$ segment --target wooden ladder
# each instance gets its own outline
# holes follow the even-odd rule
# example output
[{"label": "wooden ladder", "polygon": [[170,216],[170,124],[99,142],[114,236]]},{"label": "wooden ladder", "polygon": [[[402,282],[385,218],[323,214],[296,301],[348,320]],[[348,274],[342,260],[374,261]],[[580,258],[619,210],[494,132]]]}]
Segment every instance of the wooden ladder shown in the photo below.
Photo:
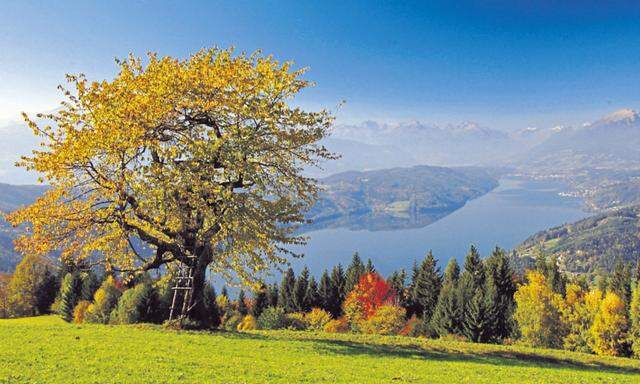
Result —
[{"label": "wooden ladder", "polygon": [[172,289],[174,292],[169,317],[169,321],[176,319],[176,304],[178,296],[182,293],[182,306],[178,320],[186,318],[193,305],[192,306],[193,276],[193,265],[195,262],[195,257],[191,255],[188,265],[181,264],[179,267],[176,281]]}]

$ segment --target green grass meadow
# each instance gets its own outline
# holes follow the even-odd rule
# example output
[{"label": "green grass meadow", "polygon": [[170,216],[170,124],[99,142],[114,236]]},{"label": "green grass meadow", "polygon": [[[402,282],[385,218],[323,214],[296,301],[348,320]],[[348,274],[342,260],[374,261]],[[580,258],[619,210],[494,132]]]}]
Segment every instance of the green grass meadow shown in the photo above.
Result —
[{"label": "green grass meadow", "polygon": [[0,383],[289,383],[489,383],[493,384],[512,383],[640,383],[640,361],[620,358],[605,358],[571,352],[400,337],[387,337],[347,334],[333,334],[287,331],[257,331],[248,333],[204,332],[177,332],[150,325],[128,326],[78,325],[68,324],[53,316],[0,321]]}]

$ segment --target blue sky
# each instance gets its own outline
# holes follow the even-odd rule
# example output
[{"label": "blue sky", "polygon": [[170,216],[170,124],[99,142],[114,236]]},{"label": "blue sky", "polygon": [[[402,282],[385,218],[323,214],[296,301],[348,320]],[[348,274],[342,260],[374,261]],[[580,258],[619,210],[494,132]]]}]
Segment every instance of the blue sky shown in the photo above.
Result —
[{"label": "blue sky", "polygon": [[20,112],[53,109],[60,98],[55,86],[64,81],[64,72],[83,72],[93,79],[109,78],[114,72],[113,58],[125,56],[129,51],[142,56],[148,50],[170,55],[185,56],[201,47],[232,45],[248,52],[259,48],[280,58],[294,60],[298,65],[311,67],[307,77],[317,82],[317,87],[302,94],[301,105],[333,109],[343,99],[348,103],[338,112],[339,121],[354,122],[370,119],[386,121],[417,120],[440,123],[473,120],[490,127],[505,129],[580,123],[622,107],[640,108],[640,6],[618,1],[509,1],[384,2],[330,1],[193,2],[109,1],[48,2],[4,1],[0,15],[0,119],[6,119]]}]

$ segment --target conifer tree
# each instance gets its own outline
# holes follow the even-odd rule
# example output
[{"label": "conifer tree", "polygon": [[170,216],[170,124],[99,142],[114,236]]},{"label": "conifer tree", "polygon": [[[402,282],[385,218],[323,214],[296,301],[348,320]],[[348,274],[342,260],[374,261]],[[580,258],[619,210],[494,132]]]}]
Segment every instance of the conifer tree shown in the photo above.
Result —
[{"label": "conifer tree", "polygon": [[474,289],[479,288],[484,286],[485,280],[485,269],[481,258],[475,246],[473,244],[470,248],[470,250],[465,259],[464,267],[465,273],[471,277],[473,286]]},{"label": "conifer tree", "polygon": [[408,287],[407,288],[407,316],[409,317],[417,315],[417,308],[415,308],[415,303],[413,299],[413,292],[415,291],[415,287],[419,276],[419,268],[418,263],[414,258],[413,264],[411,270],[411,275]]},{"label": "conifer tree", "polygon": [[237,311],[243,316],[245,316],[249,313],[248,309],[245,299],[246,301],[244,290],[240,289],[237,300]]},{"label": "conifer tree", "polygon": [[309,306],[311,308],[316,308],[321,307],[321,301],[318,289],[318,286],[314,277],[311,275],[305,296],[305,301]]},{"label": "conifer tree", "polygon": [[548,279],[548,267],[547,258],[545,254],[542,250],[538,248],[536,252],[535,265],[535,270],[539,272],[544,276],[545,276],[545,279]]},{"label": "conifer tree", "polygon": [[594,284],[602,293],[606,293],[607,290],[609,285],[608,276],[607,272],[601,269],[600,270],[599,269],[595,278]]},{"label": "conifer tree", "polygon": [[347,294],[353,290],[355,286],[359,283],[361,277],[365,272],[365,267],[358,253],[359,252],[355,252],[352,258],[351,262],[346,271],[345,276],[345,291]]},{"label": "conifer tree", "polygon": [[460,304],[458,300],[459,296],[457,286],[459,281],[460,271],[459,265],[455,259],[451,259],[447,265],[445,271],[443,283],[435,310],[431,320],[431,327],[438,335],[443,336],[450,334],[460,334],[461,330],[461,320],[462,314]]},{"label": "conifer tree", "polygon": [[227,289],[226,285],[225,287],[224,285],[221,291],[221,296],[225,296],[228,300],[229,299],[229,295]]},{"label": "conifer tree", "polygon": [[77,273],[67,273],[64,278],[61,286],[60,297],[60,304],[58,310],[63,320],[70,322],[73,320],[73,312],[76,305],[79,300],[78,294],[81,283],[80,279]]},{"label": "conifer tree", "polygon": [[90,270],[85,273],[82,276],[81,296],[81,300],[85,300],[90,301],[92,300],[95,293],[100,286],[102,282],[95,272]]},{"label": "conifer tree", "polygon": [[425,258],[418,267],[415,276],[415,281],[412,282],[412,289],[410,293],[410,305],[412,314],[420,316],[425,324],[429,323],[436,305],[442,282],[442,277],[436,259],[430,250]]},{"label": "conifer tree", "polygon": [[503,339],[509,337],[512,333],[514,325],[513,322],[513,312],[515,308],[515,302],[513,296],[516,290],[516,288],[513,278],[514,273],[504,250],[498,247],[496,247],[492,254],[485,262],[487,273],[487,278],[485,296],[487,310],[491,329],[488,338]]},{"label": "conifer tree", "polygon": [[487,342],[491,336],[490,332],[491,320],[487,306],[487,301],[485,297],[485,291],[481,289],[477,289],[470,302],[465,306],[466,310],[463,323],[462,330],[463,335],[473,342]]},{"label": "conifer tree", "polygon": [[287,270],[284,275],[280,286],[279,293],[278,306],[284,309],[288,313],[295,312],[296,309],[293,297],[293,293],[295,284],[295,275],[293,270],[290,266]]},{"label": "conifer tree", "polygon": [[274,282],[274,283],[269,286],[267,292],[267,299],[268,307],[276,307],[278,306],[279,296],[279,291],[278,284]]},{"label": "conifer tree", "polygon": [[408,301],[407,297],[405,284],[406,278],[406,272],[403,268],[399,271],[395,271],[389,278],[388,281],[393,290],[396,292],[396,296],[397,304],[402,307],[406,310],[408,306]]},{"label": "conifer tree", "polygon": [[[254,291],[253,296],[253,304],[251,308],[251,314],[256,320],[269,305],[268,290],[264,283],[261,283],[259,287]],[[276,301],[277,304],[277,298]]]},{"label": "conifer tree", "polygon": [[35,298],[35,305],[38,314],[45,314],[50,312],[51,305],[53,304],[59,291],[60,286],[56,275],[47,266],[40,280],[36,285]]},{"label": "conifer tree", "polygon": [[559,263],[558,259],[555,255],[548,260],[546,256],[542,250],[538,250],[536,258],[536,270],[542,274],[545,278],[545,280],[549,285],[553,292],[560,294],[564,296],[566,293],[566,289],[567,279],[562,273],[559,268]]},{"label": "conifer tree", "polygon": [[[476,248],[472,245],[465,259],[464,268],[459,280],[457,290],[457,300],[461,315],[460,330],[461,334],[472,340],[476,336],[471,330],[476,327],[475,322],[481,320],[473,317],[471,306],[475,299],[476,302],[485,300],[484,295],[486,276],[485,268],[482,260]],[[483,310],[485,308],[477,308]]]},{"label": "conifer tree", "polygon": [[609,284],[609,291],[614,293],[620,298],[627,304],[631,301],[631,277],[630,268],[626,265],[624,263],[621,258],[618,258],[615,265],[614,270],[611,275],[611,278]]},{"label": "conifer tree", "polygon": [[331,280],[327,269],[325,269],[321,277],[319,286],[318,290],[320,301],[320,305],[322,309],[329,312],[332,307],[331,302],[332,298],[331,291]]},{"label": "conifer tree", "polygon": [[554,292],[559,294],[563,296],[566,294],[566,277],[562,273],[559,268],[559,263],[558,259],[555,254],[551,259],[548,264],[547,271],[547,278],[551,288]]},{"label": "conifer tree", "polygon": [[365,273],[368,274],[377,273],[376,269],[373,264],[372,260],[369,258],[367,261],[367,263],[365,269]]},{"label": "conifer tree", "polygon": [[307,312],[310,308],[309,302],[306,302],[306,296],[308,288],[309,282],[309,269],[305,266],[301,272],[294,285],[293,294],[293,301],[296,312]]},{"label": "conifer tree", "polygon": [[[209,323],[212,328],[217,328],[220,324],[221,320],[221,311],[217,304],[216,297],[217,297],[215,289],[210,283],[206,283],[205,288],[204,294],[205,306],[209,315]],[[160,315],[158,320],[163,320],[164,315]]]},{"label": "conifer tree", "polygon": [[344,290],[345,284],[345,278],[343,269],[340,263],[333,268],[331,275],[330,282],[330,294],[329,311],[336,319],[340,316],[342,312],[342,304],[346,295]]}]

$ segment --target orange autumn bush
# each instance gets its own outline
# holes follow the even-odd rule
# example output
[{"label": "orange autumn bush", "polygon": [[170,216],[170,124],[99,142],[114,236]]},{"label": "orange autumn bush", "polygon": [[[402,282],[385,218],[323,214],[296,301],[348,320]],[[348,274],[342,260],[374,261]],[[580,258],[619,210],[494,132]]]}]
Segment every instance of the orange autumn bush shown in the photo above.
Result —
[{"label": "orange autumn bush", "polygon": [[349,323],[347,319],[343,317],[343,318],[332,320],[327,323],[324,328],[324,331],[330,333],[344,333],[349,332],[350,328],[349,327]]},{"label": "orange autumn bush", "polygon": [[86,313],[87,310],[92,303],[90,301],[86,300],[81,300],[76,306],[74,309],[73,316],[73,322],[76,323],[83,323],[85,319]]},{"label": "orange autumn bush", "polygon": [[392,287],[377,273],[370,273],[362,276],[359,282],[348,295],[343,306],[343,311],[352,331],[360,331],[364,322],[374,316],[379,307],[386,306],[391,306],[395,301],[395,293]]}]

